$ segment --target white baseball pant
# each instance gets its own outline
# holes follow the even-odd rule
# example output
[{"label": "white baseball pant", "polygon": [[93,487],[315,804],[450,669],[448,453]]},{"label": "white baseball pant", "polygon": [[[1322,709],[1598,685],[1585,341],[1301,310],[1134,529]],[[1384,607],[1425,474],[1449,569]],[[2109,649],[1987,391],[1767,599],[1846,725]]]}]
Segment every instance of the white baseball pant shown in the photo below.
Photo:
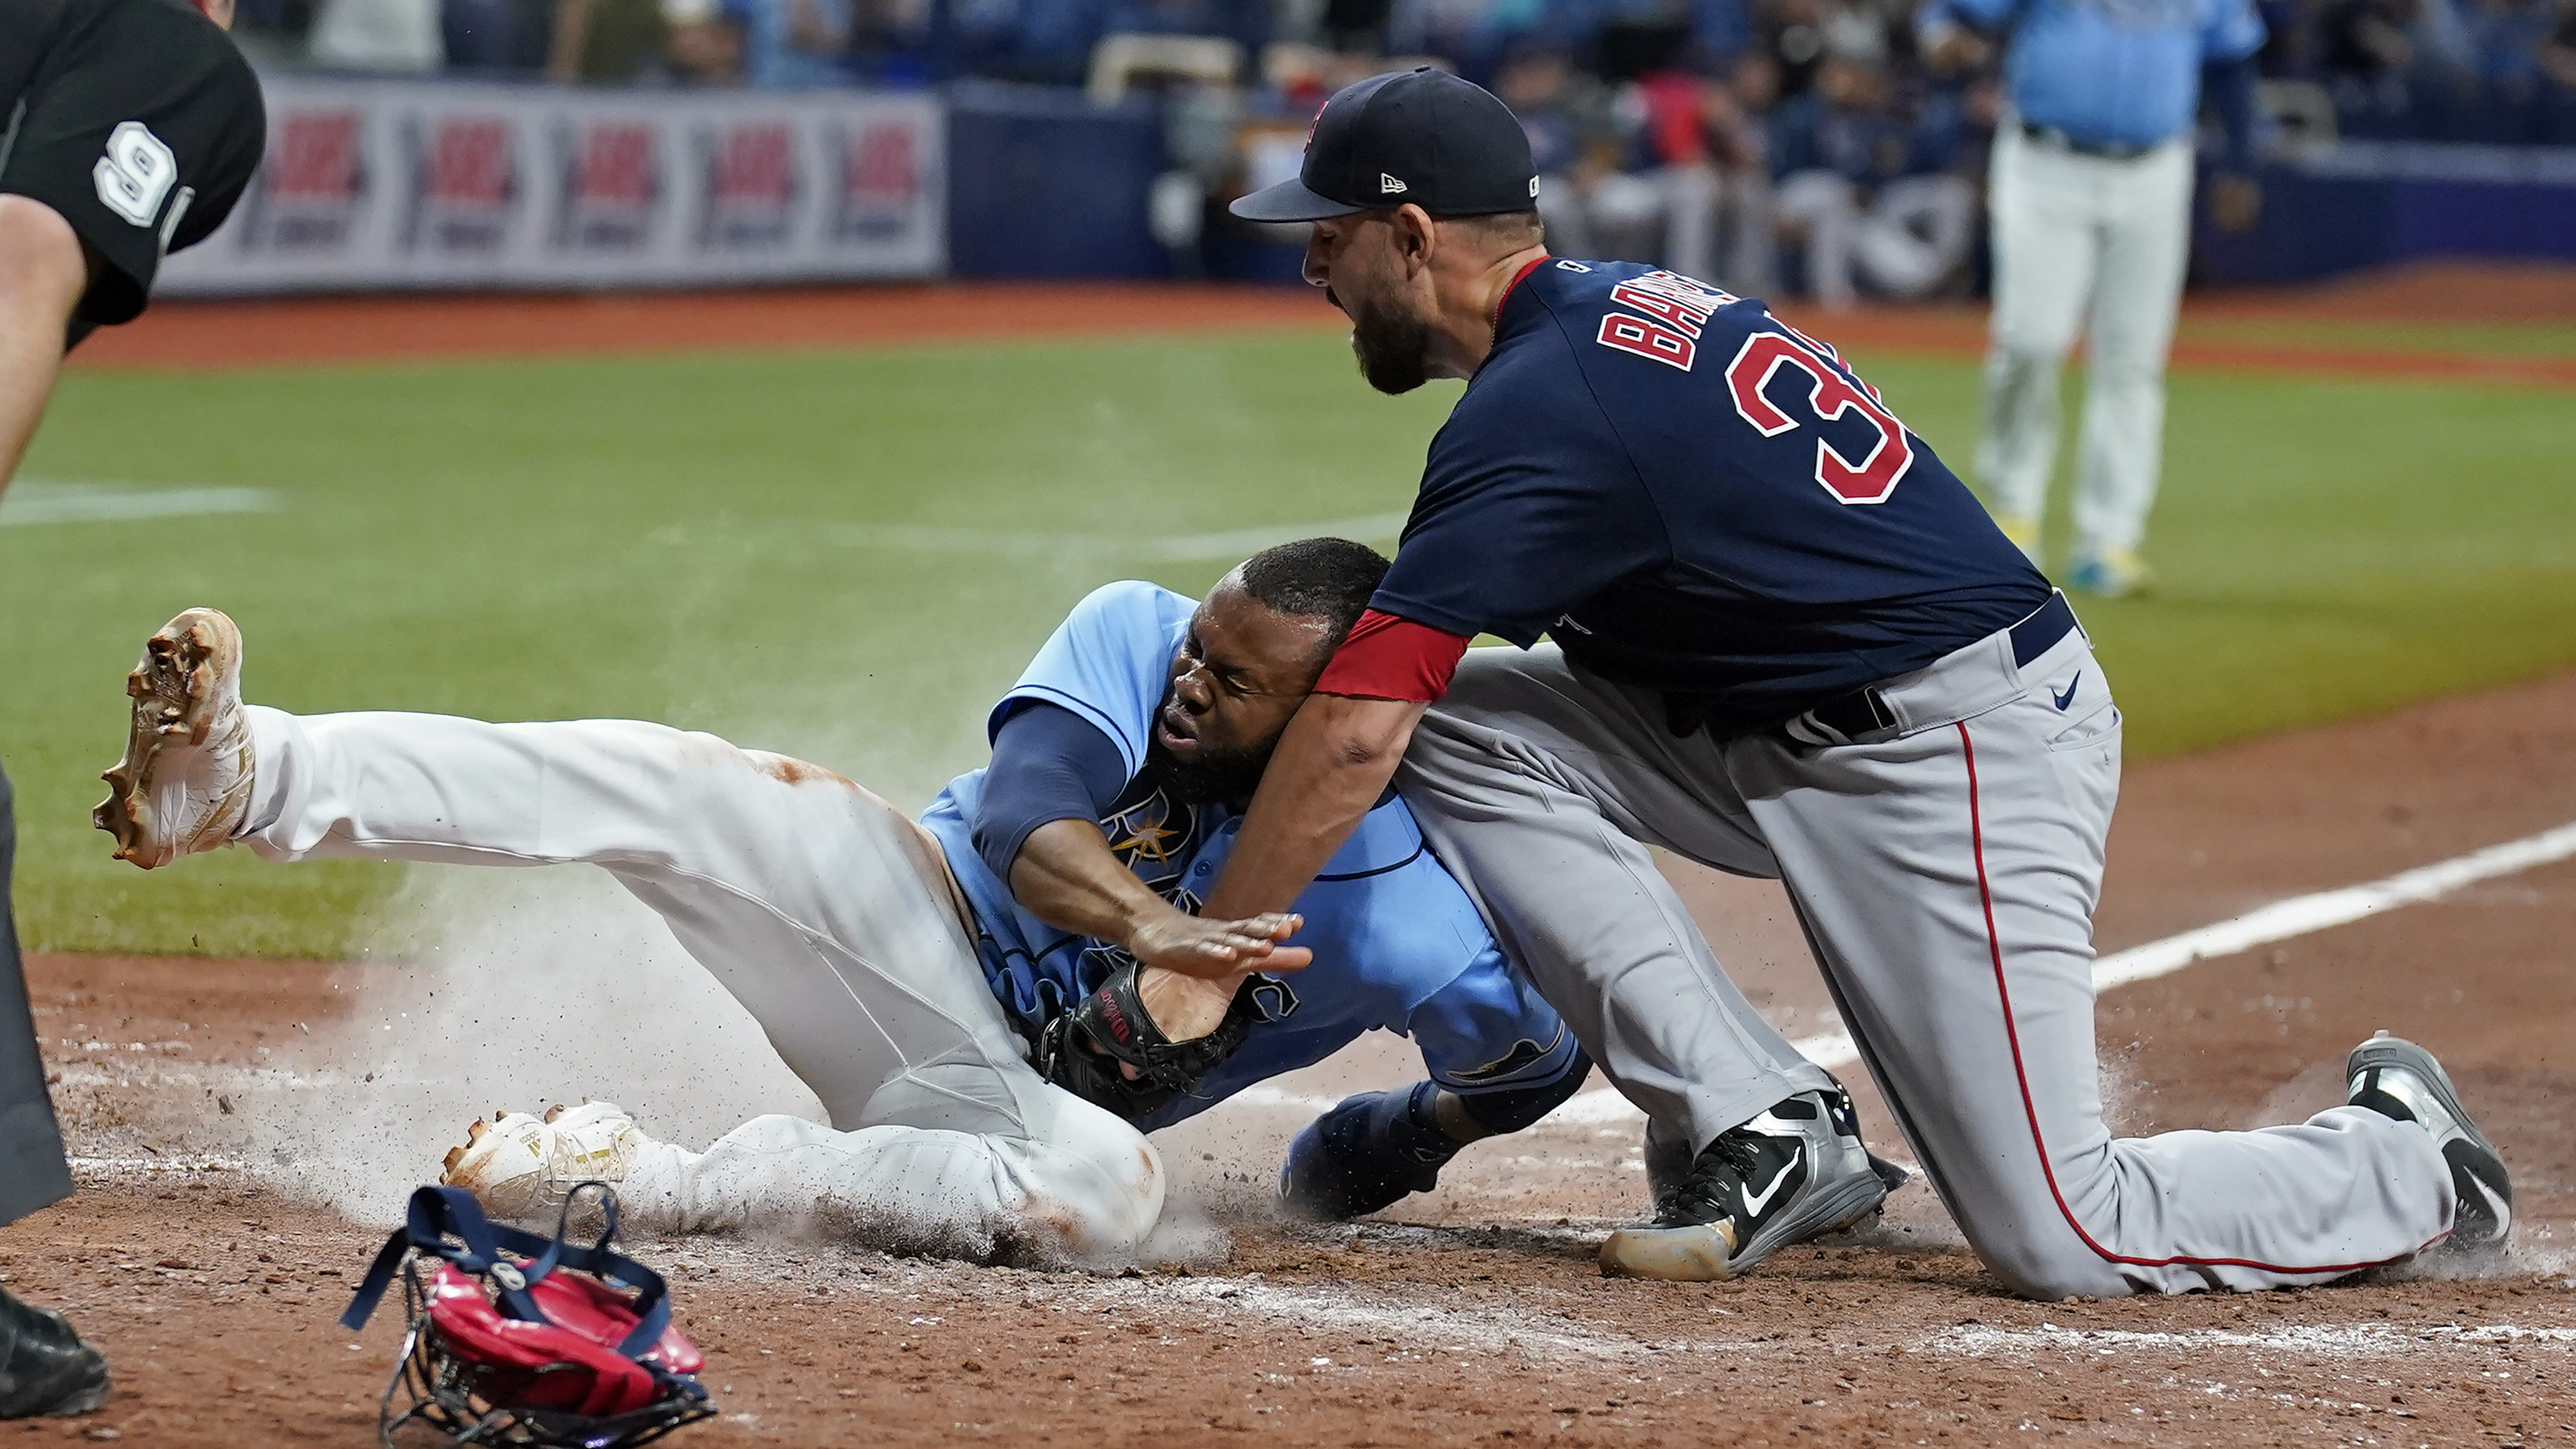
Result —
[{"label": "white baseball pant", "polygon": [[264,859],[364,858],[502,866],[598,864],[663,917],[679,942],[751,1012],[787,1065],[818,1094],[832,1126],[779,1115],[757,1118],[698,1153],[656,1142],[635,1162],[620,1196],[640,1221],[673,1229],[811,1225],[889,1247],[973,1258],[1092,1261],[1132,1255],[1160,1216],[1165,1178],[1156,1150],[1122,1119],[1044,1082],[1026,1063],[973,953],[973,933],[934,840],[884,801],[829,771],[699,734],[629,720],[499,724],[430,714],[358,713],[305,717],[250,707],[257,781],[241,838]]},{"label": "white baseball pant", "polygon": [[2139,546],[2157,490],[2161,466],[2165,368],[2188,256],[2194,156],[2187,137],[2128,160],[2085,155],[2029,139],[2009,117],[1995,139],[1989,182],[1994,295],[1987,362],[1985,426],[1976,464],[1996,513],[2037,520],[2044,514],[2057,441],[2059,372],[2081,326],[2086,340],[2088,374],[2074,503],[2075,554],[2093,558]]},{"label": "white baseball pant", "polygon": [[2021,666],[2001,633],[1881,688],[1899,726],[1851,741],[1812,721],[1728,740],[1669,732],[1660,698],[1574,668],[1556,647],[1472,650],[1415,735],[1397,782],[1438,853],[1486,909],[1499,937],[1632,1103],[1701,1146],[1779,1097],[1814,1084],[1782,1060],[1786,1043],[1757,1025],[1636,845],[1644,840],[1724,871],[1783,879],[1848,1029],[1942,1199],[1983,1261],[2016,1291],[2038,1298],[2316,1283],[2413,1254],[2450,1230],[2455,1206],[2451,1174],[2426,1131],[2361,1108],[2333,1108],[2298,1126],[2114,1140],[2104,1123],[2097,1084],[2091,926],[2120,766],[2120,713],[2080,630]]}]

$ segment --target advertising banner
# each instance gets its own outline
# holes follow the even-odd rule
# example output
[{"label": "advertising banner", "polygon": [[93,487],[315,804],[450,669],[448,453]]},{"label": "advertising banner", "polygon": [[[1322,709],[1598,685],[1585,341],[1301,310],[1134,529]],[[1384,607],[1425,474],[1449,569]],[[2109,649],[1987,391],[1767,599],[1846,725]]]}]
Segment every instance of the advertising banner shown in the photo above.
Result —
[{"label": "advertising banner", "polygon": [[934,98],[853,91],[737,92],[627,91],[264,76],[270,139],[263,169],[222,230],[164,265],[161,295],[213,295],[377,288],[472,287],[576,288],[939,275],[946,270],[944,115]]}]

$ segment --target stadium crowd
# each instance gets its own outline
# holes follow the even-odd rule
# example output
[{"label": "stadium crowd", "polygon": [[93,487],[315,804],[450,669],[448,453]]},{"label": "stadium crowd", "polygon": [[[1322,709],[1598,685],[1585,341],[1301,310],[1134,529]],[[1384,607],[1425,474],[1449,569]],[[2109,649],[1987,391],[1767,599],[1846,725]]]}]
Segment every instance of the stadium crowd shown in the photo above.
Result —
[{"label": "stadium crowd", "polygon": [[[1967,56],[1917,45],[1914,0],[240,0],[241,31],[263,61],[341,70],[534,76],[601,84],[926,85],[975,80],[1086,86],[1103,99],[1145,86],[1166,94],[1177,190],[1157,231],[1194,235],[1193,209],[1291,171],[1306,122],[1337,85],[1398,63],[1438,63],[1494,88],[1528,124],[1546,183],[1543,210],[1568,251],[1647,257],[1751,293],[1799,289],[1833,305],[1863,292],[1905,298],[1978,287],[1983,169],[2004,102],[1991,46]],[[2260,0],[2270,36],[2259,60],[2279,134],[2576,146],[2576,0]]]}]

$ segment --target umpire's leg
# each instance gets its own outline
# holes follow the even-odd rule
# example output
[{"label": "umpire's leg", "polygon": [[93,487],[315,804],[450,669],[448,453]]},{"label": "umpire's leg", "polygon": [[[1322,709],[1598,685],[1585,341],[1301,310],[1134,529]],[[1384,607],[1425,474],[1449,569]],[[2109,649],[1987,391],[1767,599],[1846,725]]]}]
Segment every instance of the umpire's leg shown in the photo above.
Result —
[{"label": "umpire's leg", "polygon": [[12,791],[4,771],[0,773],[0,1223],[12,1221],[70,1195],[72,1182],[60,1133],[46,1087],[44,1068],[33,1024],[7,895],[14,864],[15,831]]},{"label": "umpire's leg", "polygon": [[[73,1185],[44,1078],[44,1069],[25,988],[9,901],[15,842],[13,795],[5,772],[0,770],[0,1224],[69,1196]],[[60,1315],[38,1310],[0,1289],[0,1418],[87,1414],[103,1402],[110,1386],[106,1361],[96,1348],[80,1340]]]}]

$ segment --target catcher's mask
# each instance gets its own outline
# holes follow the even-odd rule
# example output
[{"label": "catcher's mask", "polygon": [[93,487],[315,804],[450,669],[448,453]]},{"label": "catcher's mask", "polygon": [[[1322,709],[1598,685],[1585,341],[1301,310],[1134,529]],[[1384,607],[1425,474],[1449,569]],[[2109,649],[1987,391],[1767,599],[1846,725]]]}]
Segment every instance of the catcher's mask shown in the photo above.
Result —
[{"label": "catcher's mask", "polygon": [[[696,1375],[704,1357],[671,1323],[664,1279],[610,1248],[619,1220],[614,1192],[603,1182],[585,1182],[572,1191],[552,1239],[488,1222],[469,1192],[424,1185],[410,1199],[407,1221],[381,1249],[340,1322],[354,1330],[364,1325],[399,1269],[410,1326],[380,1409],[379,1441],[396,1449],[395,1431],[416,1424],[445,1443],[553,1449],[619,1449],[644,1444],[715,1412]],[[597,1242],[585,1247],[564,1241],[574,1203],[596,1188],[606,1221]]]}]

